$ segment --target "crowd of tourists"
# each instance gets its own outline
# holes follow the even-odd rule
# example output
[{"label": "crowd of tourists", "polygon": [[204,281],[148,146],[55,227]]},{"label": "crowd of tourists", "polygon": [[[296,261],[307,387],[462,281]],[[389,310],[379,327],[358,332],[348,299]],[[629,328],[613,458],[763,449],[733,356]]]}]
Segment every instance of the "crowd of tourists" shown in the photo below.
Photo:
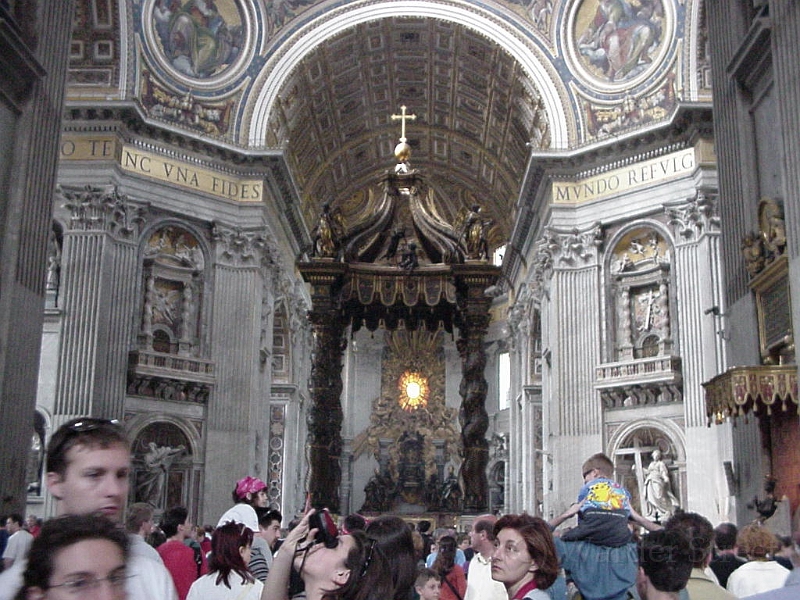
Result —
[{"label": "crowd of tourists", "polygon": [[308,507],[285,527],[281,513],[268,507],[267,484],[249,475],[234,484],[232,505],[215,526],[195,527],[185,507],[170,507],[155,524],[153,507],[142,502],[126,507],[131,463],[129,439],[116,421],[79,417],[57,429],[47,447],[47,489],[56,502],[58,516],[43,523],[14,514],[7,517],[0,543],[3,559],[0,577],[0,600],[48,600],[98,598],[118,600],[440,600],[725,600],[744,597],[754,600],[800,599],[800,549],[794,540],[777,538],[764,523],[757,521],[738,530],[731,522],[714,527],[702,514],[678,511],[662,525],[648,520],[632,509],[630,492],[613,480],[613,462],[603,454],[592,455],[583,465],[584,484],[571,508],[549,522],[529,514],[483,515],[473,518],[467,535],[445,527],[430,532],[430,521],[407,522],[399,517],[350,515],[338,522],[327,510]]}]

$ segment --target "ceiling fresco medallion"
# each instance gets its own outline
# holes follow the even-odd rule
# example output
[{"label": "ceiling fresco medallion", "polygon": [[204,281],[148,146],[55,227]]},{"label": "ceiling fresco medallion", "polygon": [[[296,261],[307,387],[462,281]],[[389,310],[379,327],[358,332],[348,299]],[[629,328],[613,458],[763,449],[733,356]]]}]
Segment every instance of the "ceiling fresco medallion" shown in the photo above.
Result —
[{"label": "ceiling fresco medallion", "polygon": [[574,5],[567,22],[567,54],[574,71],[582,81],[601,91],[614,91],[632,87],[648,78],[664,63],[665,56],[673,45],[675,20],[672,0],[583,0]]},{"label": "ceiling fresco medallion", "polygon": [[142,13],[142,24],[148,49],[159,65],[180,81],[191,80],[193,85],[208,88],[225,86],[245,68],[252,51],[251,34],[255,20],[251,7],[239,0],[146,0]]}]

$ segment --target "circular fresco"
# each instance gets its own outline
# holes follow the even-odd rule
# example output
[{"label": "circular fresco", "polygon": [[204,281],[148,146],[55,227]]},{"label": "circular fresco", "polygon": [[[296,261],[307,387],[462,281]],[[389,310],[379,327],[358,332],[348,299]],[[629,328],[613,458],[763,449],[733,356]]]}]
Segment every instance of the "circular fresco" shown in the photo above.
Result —
[{"label": "circular fresco", "polygon": [[671,0],[584,0],[575,4],[568,22],[569,40],[567,53],[574,68],[583,80],[605,91],[630,87],[645,79],[662,64],[674,38],[674,14]]},{"label": "circular fresco", "polygon": [[149,48],[160,63],[180,79],[187,78],[213,86],[227,83],[241,68],[251,47],[250,38],[251,19],[249,13],[238,0],[150,0],[143,9],[144,28]]}]

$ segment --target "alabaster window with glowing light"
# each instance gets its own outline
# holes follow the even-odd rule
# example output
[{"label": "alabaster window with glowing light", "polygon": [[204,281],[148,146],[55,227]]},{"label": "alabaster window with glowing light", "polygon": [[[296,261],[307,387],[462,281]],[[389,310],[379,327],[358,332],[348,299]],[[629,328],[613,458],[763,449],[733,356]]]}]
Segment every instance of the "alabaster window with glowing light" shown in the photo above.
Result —
[{"label": "alabaster window with glowing light", "polygon": [[429,389],[427,378],[415,372],[405,371],[401,377],[398,385],[400,392],[399,404],[403,410],[412,411],[421,407],[425,407],[428,403]]}]

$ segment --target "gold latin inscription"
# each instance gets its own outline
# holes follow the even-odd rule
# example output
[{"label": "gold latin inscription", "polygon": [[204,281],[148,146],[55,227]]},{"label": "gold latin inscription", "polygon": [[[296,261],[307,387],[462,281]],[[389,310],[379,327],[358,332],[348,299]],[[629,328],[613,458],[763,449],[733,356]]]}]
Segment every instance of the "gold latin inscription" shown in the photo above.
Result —
[{"label": "gold latin inscription", "polygon": [[170,160],[157,154],[141,150],[131,145],[119,144],[115,137],[79,137],[63,137],[60,148],[60,159],[64,161],[83,160],[117,160],[123,170],[177,185],[182,187],[207,193],[226,199],[244,202],[259,202],[263,200],[263,184],[261,179],[240,179],[222,175],[210,170],[178,161]]},{"label": "gold latin inscription", "polygon": [[60,150],[60,160],[64,161],[77,160],[113,159],[115,155],[116,145],[116,139],[113,137],[65,137],[61,139]]},{"label": "gold latin inscription", "polygon": [[209,170],[166,159],[153,153],[143,151],[127,145],[123,145],[120,154],[120,166],[125,170],[175,184],[183,187],[205,192],[221,197],[239,201],[252,202],[260,202],[263,198],[263,192],[262,181],[257,179],[251,180],[236,179],[220,175]]},{"label": "gold latin inscription", "polygon": [[553,202],[564,204],[568,203],[575,204],[619,194],[629,190],[667,180],[693,171],[696,165],[695,149],[691,148],[667,155],[576,181],[557,181],[553,183]]}]

